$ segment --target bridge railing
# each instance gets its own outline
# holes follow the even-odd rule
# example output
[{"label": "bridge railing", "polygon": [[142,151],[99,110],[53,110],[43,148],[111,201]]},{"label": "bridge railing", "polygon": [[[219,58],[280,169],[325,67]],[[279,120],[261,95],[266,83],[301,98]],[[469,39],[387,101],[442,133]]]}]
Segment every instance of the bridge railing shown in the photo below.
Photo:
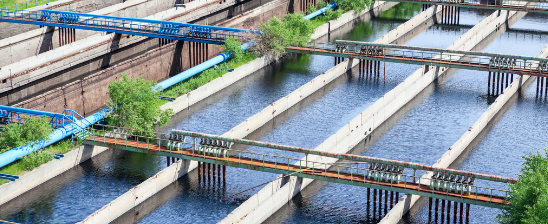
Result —
[{"label": "bridge railing", "polygon": [[467,68],[477,70],[494,71],[543,76],[548,76],[548,59],[525,56],[502,54],[484,52],[464,51],[449,50],[399,45],[383,44],[337,40],[336,43],[324,43],[293,41],[288,40],[289,45],[298,47],[307,47],[303,51],[311,50],[316,53],[344,57],[363,57],[371,60],[406,63],[431,65],[438,66],[453,66],[459,68]]},{"label": "bridge railing", "polygon": [[[479,175],[469,172],[461,171],[439,168],[432,168],[434,175],[430,178],[423,178],[416,173],[416,166],[412,163],[353,155],[337,154],[345,160],[341,162],[318,162],[309,159],[309,154],[326,156],[322,161],[333,161],[334,157],[325,152],[310,153],[307,149],[242,139],[232,139],[219,136],[200,133],[175,130],[170,134],[146,132],[103,125],[95,125],[89,130],[94,136],[87,139],[91,141],[107,143],[120,146],[139,148],[145,150],[167,153],[174,156],[181,155],[187,159],[195,159],[200,158],[209,162],[222,161],[232,165],[237,164],[249,169],[250,163],[264,171],[268,170],[289,175],[311,175],[318,178],[330,181],[344,180],[348,184],[382,185],[390,189],[418,190],[424,192],[456,198],[466,198],[470,200],[478,200],[478,196],[483,197],[481,200],[495,203],[494,199],[502,200],[505,204],[508,191],[504,190],[473,185],[475,178],[506,183],[515,183],[516,179],[497,177],[483,178],[487,175]],[[250,151],[249,148],[243,147],[233,148],[234,143],[246,146],[258,146],[272,149],[287,150],[304,154],[305,159],[278,156],[280,153],[267,154]],[[404,168],[415,167],[412,174],[404,173]],[[370,161],[357,160],[361,157]],[[424,172],[430,169],[423,169]]]},{"label": "bridge railing", "polygon": [[[548,7],[546,0],[525,0],[523,1],[507,0],[487,1],[481,0],[386,0],[392,2],[401,2],[422,4],[439,5],[444,5],[461,7],[468,8],[491,9],[498,9],[519,11],[536,12],[548,12]],[[529,4],[525,5],[524,3],[537,3],[535,4]]]},{"label": "bridge railing", "polygon": [[0,9],[0,21],[6,21],[51,26],[61,26],[80,29],[111,32],[170,39],[201,40],[219,44],[229,37],[232,37],[242,42],[248,41],[250,37],[245,32],[257,33],[259,31],[220,27],[162,21],[107,16],[46,10],[38,11],[15,11],[7,9],[5,10]]}]

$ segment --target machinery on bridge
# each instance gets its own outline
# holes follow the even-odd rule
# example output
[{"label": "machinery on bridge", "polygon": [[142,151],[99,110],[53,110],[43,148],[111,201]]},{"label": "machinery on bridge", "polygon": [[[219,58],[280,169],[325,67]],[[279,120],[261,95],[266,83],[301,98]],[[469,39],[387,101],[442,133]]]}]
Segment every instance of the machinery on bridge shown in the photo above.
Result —
[{"label": "machinery on bridge", "polygon": [[[493,182],[516,183],[517,179],[482,174],[430,166],[415,163],[355,155],[319,151],[303,148],[243,139],[230,138],[214,135],[178,130],[172,130],[170,134],[145,132],[95,124],[90,130],[94,135],[85,139],[84,144],[103,146],[112,148],[196,161],[211,164],[241,168],[339,183],[408,194],[412,194],[445,200],[491,207],[499,207],[508,205],[506,190],[478,186],[474,183],[476,179]],[[287,157],[287,155],[305,154],[305,160]],[[432,174],[431,178],[423,178],[416,172],[427,172]],[[345,162],[328,162],[341,160]],[[252,146],[261,148],[248,148]]]},{"label": "machinery on bridge", "polygon": [[388,44],[381,44],[341,40],[337,40],[336,45],[317,43],[296,43],[286,49],[289,52],[314,54],[347,58],[354,58],[366,60],[424,65],[494,72],[501,72],[522,75],[528,75],[542,77],[548,77],[548,59],[525,56],[512,55],[482,52],[449,50],[443,49],[419,47]]}]

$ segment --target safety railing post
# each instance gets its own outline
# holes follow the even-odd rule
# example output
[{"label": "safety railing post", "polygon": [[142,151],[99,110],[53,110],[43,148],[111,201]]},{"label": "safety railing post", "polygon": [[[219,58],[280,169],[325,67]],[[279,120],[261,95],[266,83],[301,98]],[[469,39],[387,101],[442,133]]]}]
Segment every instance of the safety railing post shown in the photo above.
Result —
[{"label": "safety railing post", "polygon": [[197,140],[195,136],[193,139],[192,155],[193,157],[195,154],[195,152],[197,148]]}]

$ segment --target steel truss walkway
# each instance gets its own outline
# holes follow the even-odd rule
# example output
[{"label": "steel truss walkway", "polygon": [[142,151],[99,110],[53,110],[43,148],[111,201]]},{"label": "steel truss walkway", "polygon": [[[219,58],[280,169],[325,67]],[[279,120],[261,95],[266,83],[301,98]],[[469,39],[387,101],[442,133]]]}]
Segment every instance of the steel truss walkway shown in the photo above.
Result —
[{"label": "steel truss walkway", "polygon": [[[526,0],[522,1],[506,0],[468,0],[464,1],[460,0],[385,0],[391,2],[400,2],[413,3],[435,5],[441,5],[458,7],[469,8],[487,9],[496,10],[507,10],[518,11],[533,12],[548,13],[548,5],[546,5],[547,1],[545,0]],[[535,3],[540,3],[535,5],[526,4],[522,4],[531,2]]]},{"label": "steel truss walkway", "polygon": [[468,51],[460,51],[432,48],[428,48],[387,44],[374,44],[374,43],[337,40],[336,45],[328,44],[306,43],[308,44],[296,43],[285,50],[289,52],[314,54],[346,58],[356,58],[366,60],[436,66],[463,69],[517,74],[544,77],[548,77],[548,59],[532,57],[491,53]]},{"label": "steel truss walkway", "polygon": [[90,14],[48,10],[34,11],[21,11],[0,8],[0,22],[4,22],[17,23],[68,28],[108,32],[165,39],[180,40],[213,44],[223,44],[226,38],[233,37],[243,43],[249,39],[249,33],[259,33],[259,31],[212,26],[191,24],[175,22],[155,20],[131,18],[107,16]]},{"label": "steel truss walkway", "polygon": [[[178,158],[221,165],[319,180],[417,195],[465,203],[498,208],[507,204],[507,191],[473,185],[476,179],[493,182],[514,183],[519,180],[515,179],[435,167],[414,163],[347,154],[338,154],[250,140],[229,138],[213,135],[184,131],[174,130],[169,134],[141,132],[143,136],[128,134],[135,131],[115,127],[96,125],[90,130],[94,135],[84,140],[84,144],[102,146],[111,148]],[[279,150],[271,154],[263,154],[244,149],[247,146],[256,146],[269,149],[267,151]],[[305,154],[305,160],[276,156],[288,152]],[[346,161],[341,163],[323,163],[310,161],[311,157],[320,157],[323,161],[336,158]],[[429,171],[433,173],[432,178],[423,178],[416,171],[423,172]],[[144,137],[153,135],[156,137]]]}]

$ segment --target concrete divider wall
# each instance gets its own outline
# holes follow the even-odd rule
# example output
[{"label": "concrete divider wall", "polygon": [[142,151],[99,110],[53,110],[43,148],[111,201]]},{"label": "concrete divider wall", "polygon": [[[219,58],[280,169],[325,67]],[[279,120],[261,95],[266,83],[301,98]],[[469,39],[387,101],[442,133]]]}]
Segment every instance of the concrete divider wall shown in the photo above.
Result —
[{"label": "concrete divider wall", "polygon": [[[535,77],[524,76],[520,76],[514,80],[509,87],[505,89],[503,93],[497,97],[495,101],[470,128],[470,129],[463,134],[441,157],[433,166],[437,167],[446,168],[450,166],[462,153],[479,135],[492,120],[501,110],[501,109],[520,88],[527,83],[534,80]],[[414,195],[405,195],[400,200],[381,221],[380,223],[394,223],[399,221],[404,214],[408,212],[411,207],[420,199],[420,196]],[[521,13],[511,12],[508,16],[509,24],[512,24],[524,16],[526,14],[522,12]],[[495,31],[502,24],[504,30],[505,22],[500,16],[498,19],[491,24],[491,28],[496,26]],[[537,57],[548,57],[548,46],[546,46]],[[428,172],[421,177],[426,178],[431,176],[432,172]],[[429,184],[429,181],[425,180],[421,180],[421,183]]]},{"label": "concrete divider wall", "polygon": [[[123,2],[123,0],[62,0],[34,7],[27,9],[31,11],[36,11],[44,9],[52,10],[67,11],[75,12],[86,13],[93,11],[98,10],[105,7]],[[36,29],[36,26],[32,25],[23,24],[19,24],[15,26],[9,23],[0,23],[0,40],[11,37],[15,35],[30,31]]]},{"label": "concrete divider wall", "polygon": [[43,164],[37,168],[22,175],[20,177],[17,181],[7,183],[0,186],[0,192],[2,192],[2,196],[0,198],[0,206],[37,186],[64,172],[91,158],[107,150],[108,148],[96,146],[81,146],[67,153],[60,159],[55,159],[47,163]]}]

